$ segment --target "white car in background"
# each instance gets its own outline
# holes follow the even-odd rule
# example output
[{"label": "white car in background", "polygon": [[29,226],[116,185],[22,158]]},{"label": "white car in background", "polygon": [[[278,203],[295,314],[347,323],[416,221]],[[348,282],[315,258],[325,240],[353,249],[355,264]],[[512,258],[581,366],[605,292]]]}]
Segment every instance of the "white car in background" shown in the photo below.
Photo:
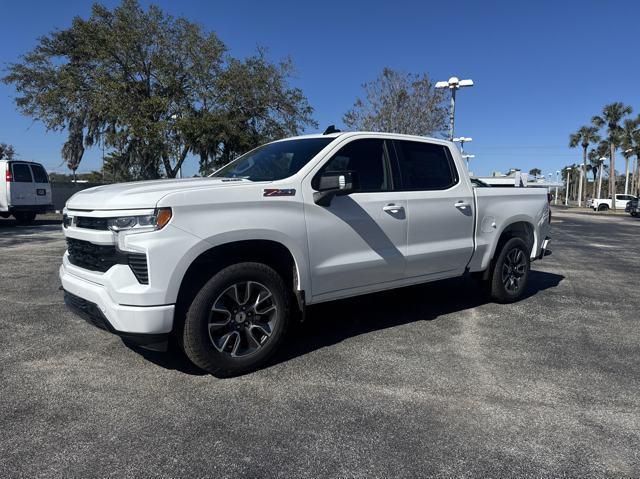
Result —
[{"label": "white car in background", "polygon": [[[587,200],[586,206],[593,209],[595,211],[604,211],[608,210],[612,208],[612,202],[611,198],[605,199],[597,198]],[[636,198],[635,196],[626,194],[616,194],[616,209],[624,211],[625,208],[628,202]]]},{"label": "white car in background", "polygon": [[53,209],[51,187],[47,172],[41,164],[32,162],[11,160],[0,160],[0,217],[7,218],[12,215],[19,223],[27,224],[32,222],[38,213],[44,213]]}]

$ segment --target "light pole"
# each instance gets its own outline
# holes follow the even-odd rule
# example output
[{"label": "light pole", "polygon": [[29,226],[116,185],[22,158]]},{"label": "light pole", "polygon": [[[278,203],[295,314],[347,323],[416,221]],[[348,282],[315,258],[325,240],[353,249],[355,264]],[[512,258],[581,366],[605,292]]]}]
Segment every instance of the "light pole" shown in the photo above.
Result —
[{"label": "light pole", "polygon": [[572,168],[568,167],[570,168],[566,168],[567,174],[566,185],[566,189],[565,206],[567,206],[570,204],[568,203],[569,199],[570,179],[570,175]]},{"label": "light pole", "polygon": [[453,138],[453,140],[451,141],[455,142],[460,143],[460,147],[461,153],[464,153],[464,143],[467,142],[471,142],[472,140],[472,138],[466,137],[459,137],[457,138]]},{"label": "light pole", "polygon": [[475,155],[471,154],[464,154],[463,153],[462,158],[466,160],[468,172],[469,170],[470,172],[469,167],[469,160],[475,158]]},{"label": "light pole", "polygon": [[559,181],[559,176],[561,172],[559,170],[557,171],[556,172],[556,180],[555,195],[554,204],[557,205],[558,203],[558,186],[557,186],[560,180]]},{"label": "light pole", "polygon": [[638,162],[636,156],[636,161],[631,160],[631,172],[630,191],[633,196],[634,195],[636,191],[637,172],[637,168]]},{"label": "light pole", "polygon": [[435,88],[441,89],[448,88],[451,90],[450,124],[449,139],[452,142],[454,138],[454,129],[455,107],[455,102],[456,92],[459,88],[470,87],[474,85],[473,81],[470,79],[464,80],[460,80],[456,77],[452,77],[447,81],[440,81],[436,83]]},{"label": "light pole", "polygon": [[602,174],[603,172],[603,165],[607,158],[603,157],[602,156],[599,160],[599,177],[598,184],[597,199],[601,198]]},{"label": "light pole", "polygon": [[578,207],[581,207],[581,203],[583,184],[583,180],[586,179],[584,173],[582,166],[582,164],[579,164],[577,168],[579,169],[579,178],[578,197],[577,199]]},{"label": "light pole", "polygon": [[[625,195],[629,194],[628,193],[629,173],[629,157],[625,156],[626,162],[625,183]],[[633,152],[633,150],[634,149],[630,148],[624,151],[625,155],[629,154]]]}]

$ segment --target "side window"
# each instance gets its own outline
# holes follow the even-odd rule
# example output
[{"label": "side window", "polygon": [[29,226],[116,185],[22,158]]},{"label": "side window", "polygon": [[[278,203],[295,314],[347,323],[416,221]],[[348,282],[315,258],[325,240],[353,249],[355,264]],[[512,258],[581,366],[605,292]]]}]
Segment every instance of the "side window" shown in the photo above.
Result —
[{"label": "side window", "polygon": [[38,165],[31,165],[31,168],[33,173],[34,181],[37,183],[48,183],[48,177],[46,172],[42,166]]},{"label": "side window", "polygon": [[453,161],[445,146],[429,143],[394,140],[397,150],[403,189],[408,190],[437,190],[446,189],[456,184],[458,179]]},{"label": "side window", "polygon": [[13,181],[18,182],[33,182],[31,171],[29,165],[21,163],[17,163],[12,165],[13,177]]},{"label": "side window", "polygon": [[391,178],[383,139],[364,139],[353,141],[343,147],[331,158],[314,178],[312,186],[317,189],[320,175],[329,172],[352,171],[356,173],[358,184],[358,191],[368,192],[387,191],[391,189]]}]

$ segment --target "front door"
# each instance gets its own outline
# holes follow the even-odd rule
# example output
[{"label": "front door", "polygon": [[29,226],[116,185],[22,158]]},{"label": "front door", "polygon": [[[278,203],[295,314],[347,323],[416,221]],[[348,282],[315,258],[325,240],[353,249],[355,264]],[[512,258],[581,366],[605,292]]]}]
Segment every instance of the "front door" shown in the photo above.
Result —
[{"label": "front door", "polygon": [[393,182],[386,142],[380,139],[356,139],[345,145],[327,161],[311,182],[312,188],[321,173],[335,171],[353,171],[357,180],[357,191],[347,196],[336,196],[328,207],[315,204],[311,195],[305,195],[305,213],[308,236],[313,298],[338,297],[356,289],[366,289],[372,286],[401,279],[404,275],[407,234],[406,202],[401,195],[393,191]]},{"label": "front door", "polygon": [[464,166],[460,161],[457,165],[448,147],[443,144],[414,141],[394,140],[401,177],[401,190],[405,193],[408,204],[409,231],[408,238],[406,277],[410,278],[423,276],[446,277],[462,274],[473,254],[474,216],[474,201],[472,188],[463,177],[467,173],[460,171]]}]

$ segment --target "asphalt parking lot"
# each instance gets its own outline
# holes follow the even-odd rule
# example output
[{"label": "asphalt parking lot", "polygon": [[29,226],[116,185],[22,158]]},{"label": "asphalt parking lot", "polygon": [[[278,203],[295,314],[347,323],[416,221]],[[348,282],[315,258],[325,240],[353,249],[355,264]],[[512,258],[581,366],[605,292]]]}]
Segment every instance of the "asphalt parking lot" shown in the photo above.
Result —
[{"label": "asphalt parking lot", "polygon": [[64,309],[56,272],[65,246],[58,225],[48,220],[31,227],[18,227],[0,219],[0,477],[427,477],[639,477],[640,468],[640,218],[589,216],[554,210],[553,254],[534,265],[526,299],[514,305],[488,304],[469,279],[453,280],[318,306],[311,311],[309,320],[294,331],[288,347],[265,369],[238,378],[221,380],[201,373],[178,354],[143,353],[125,346],[118,338],[90,326]]}]

